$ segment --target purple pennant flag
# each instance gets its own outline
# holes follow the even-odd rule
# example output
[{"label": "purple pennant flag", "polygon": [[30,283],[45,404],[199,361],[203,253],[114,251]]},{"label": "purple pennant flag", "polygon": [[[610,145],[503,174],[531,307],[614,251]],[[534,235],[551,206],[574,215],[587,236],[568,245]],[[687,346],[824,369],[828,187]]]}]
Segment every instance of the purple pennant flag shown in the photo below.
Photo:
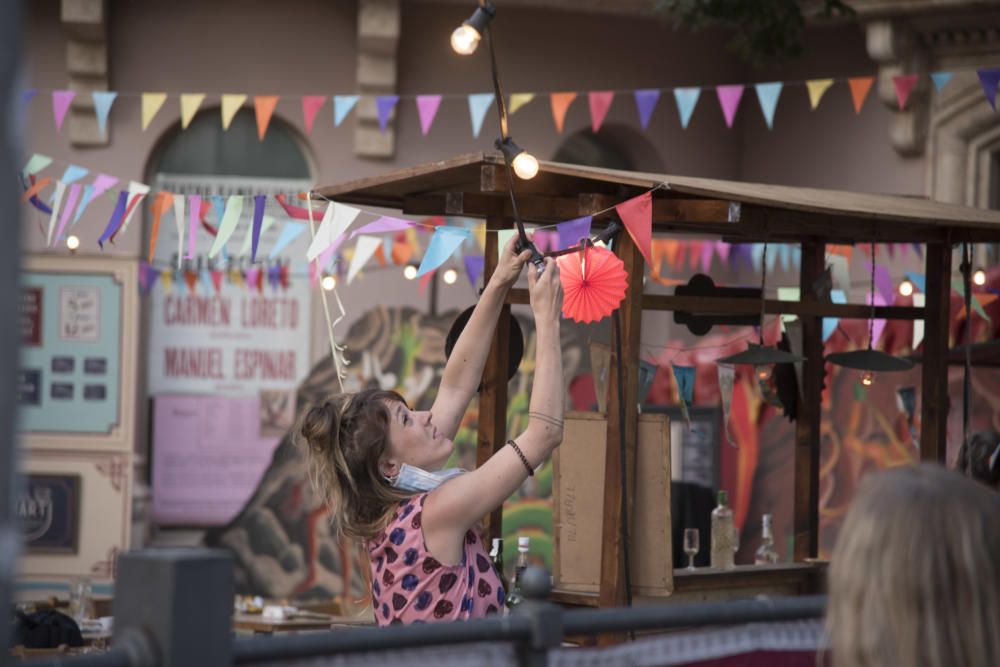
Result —
[{"label": "purple pennant flag", "polygon": [[706,272],[710,271],[714,249],[714,243],[707,241],[702,242],[700,257],[702,269]]},{"label": "purple pennant flag", "polygon": [[442,99],[442,95],[416,95],[416,103],[421,125],[422,134],[427,135],[433,123],[439,108]]},{"label": "purple pennant flag", "polygon": [[57,132],[60,131],[66,114],[75,95],[75,91],[69,90],[57,90],[52,92],[52,106]]},{"label": "purple pennant flag", "polygon": [[382,133],[386,131],[389,118],[399,99],[399,95],[386,95],[384,96],[376,96],[376,107],[378,120]]},{"label": "purple pennant flag", "polygon": [[[883,265],[875,265],[875,287],[885,303],[890,303],[893,301],[895,292],[892,280],[887,267]],[[870,276],[872,268],[872,262],[865,262],[866,270]]]},{"label": "purple pennant flag", "polygon": [[256,195],[254,198],[254,211],[252,223],[251,252],[251,262],[256,261],[256,256],[258,248],[259,239],[261,232],[262,222],[266,204],[266,195]]},{"label": "purple pennant flag", "polygon": [[128,195],[128,191],[120,191],[118,199],[115,208],[104,231],[97,242],[103,251],[103,243],[111,237],[117,229],[125,213]]},{"label": "purple pennant flag", "polygon": [[583,238],[589,238],[592,220],[592,216],[584,216],[579,218],[571,220],[558,224],[556,228],[558,235],[558,249],[560,250],[569,248],[578,245]]},{"label": "purple pennant flag", "polygon": [[24,90],[22,94],[22,104],[26,106],[38,93],[37,89],[32,88]]},{"label": "purple pennant flag", "polygon": [[268,268],[267,273],[268,282],[272,290],[276,290],[280,283],[280,265],[274,264]]},{"label": "purple pennant flag", "polygon": [[985,95],[994,111],[996,111],[996,98],[998,87],[1000,84],[1000,68],[996,68],[988,69],[985,68],[976,70]]},{"label": "purple pennant flag", "polygon": [[634,92],[635,103],[640,117],[640,121],[643,129],[647,129],[653,112],[661,95],[661,91],[657,89],[641,89]]},{"label": "purple pennant flag", "polygon": [[144,260],[140,262],[139,271],[139,278],[140,294],[145,295],[149,293],[160,273]]},{"label": "purple pennant flag", "polygon": [[533,241],[538,251],[542,253],[546,252],[553,248],[558,241],[558,236],[557,232],[545,230],[537,230],[533,236]]},{"label": "purple pennant flag", "polygon": [[413,226],[413,222],[389,216],[381,216],[375,220],[362,226],[350,234],[350,239],[360,234],[371,234],[392,232],[405,230]]},{"label": "purple pennant flag", "polygon": [[733,124],[734,118],[744,89],[744,85],[721,85],[716,87],[717,95],[725,117],[727,127],[731,128]]},{"label": "purple pennant flag", "polygon": [[484,268],[484,257],[475,255],[466,255],[464,258],[465,267],[470,284],[475,288],[478,286],[478,280]]}]

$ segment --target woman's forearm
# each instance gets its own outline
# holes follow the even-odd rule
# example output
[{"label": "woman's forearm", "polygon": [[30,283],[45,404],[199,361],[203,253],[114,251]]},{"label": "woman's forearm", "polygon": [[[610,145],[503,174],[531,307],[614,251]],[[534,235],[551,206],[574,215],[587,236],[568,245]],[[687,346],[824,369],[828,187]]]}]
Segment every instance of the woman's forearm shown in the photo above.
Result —
[{"label": "woman's forearm", "polygon": [[559,321],[546,323],[539,321],[536,331],[536,360],[533,383],[529,405],[529,425],[524,434],[523,441],[527,449],[536,450],[531,453],[526,452],[533,465],[541,463],[562,439],[565,400],[563,386],[562,354]]},{"label": "woman's forearm", "polygon": [[487,356],[491,346],[493,335],[508,288],[490,281],[486,286],[468,322],[459,337],[444,370],[440,386],[442,390],[461,391],[469,394],[470,400],[480,383]]}]

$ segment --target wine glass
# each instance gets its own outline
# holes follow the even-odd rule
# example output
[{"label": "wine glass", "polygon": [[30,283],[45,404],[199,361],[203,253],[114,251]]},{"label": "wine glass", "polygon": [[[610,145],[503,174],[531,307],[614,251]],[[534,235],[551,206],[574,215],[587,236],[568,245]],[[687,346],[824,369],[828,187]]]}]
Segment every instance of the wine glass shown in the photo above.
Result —
[{"label": "wine glass", "polygon": [[700,547],[699,536],[699,530],[695,528],[686,528],[684,531],[684,551],[688,557],[688,564],[686,569],[691,570],[695,569],[693,561],[694,556],[698,553]]}]

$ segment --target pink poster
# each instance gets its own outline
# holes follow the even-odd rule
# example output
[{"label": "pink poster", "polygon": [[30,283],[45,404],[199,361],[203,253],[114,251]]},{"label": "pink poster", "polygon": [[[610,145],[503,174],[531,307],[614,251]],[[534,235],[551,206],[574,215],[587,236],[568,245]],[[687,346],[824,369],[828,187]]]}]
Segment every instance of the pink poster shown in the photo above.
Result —
[{"label": "pink poster", "polygon": [[273,395],[264,404],[259,396],[231,398],[224,397],[162,395],[154,399],[152,482],[154,522],[161,525],[217,525],[226,523],[239,511],[252,494],[260,477],[268,466],[282,430],[274,428]]}]

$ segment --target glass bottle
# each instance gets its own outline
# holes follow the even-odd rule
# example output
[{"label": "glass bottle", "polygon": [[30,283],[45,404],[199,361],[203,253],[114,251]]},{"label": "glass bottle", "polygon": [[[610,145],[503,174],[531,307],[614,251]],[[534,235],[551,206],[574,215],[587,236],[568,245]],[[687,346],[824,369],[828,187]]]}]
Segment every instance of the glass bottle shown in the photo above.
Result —
[{"label": "glass bottle", "polygon": [[508,608],[512,609],[518,605],[523,601],[523,596],[521,590],[521,577],[528,564],[528,554],[530,542],[529,537],[525,536],[518,536],[518,557],[516,562],[514,579],[510,591],[507,596],[505,603]]},{"label": "glass bottle", "polygon": [[762,533],[761,544],[755,555],[755,564],[776,564],[779,560],[779,556],[774,547],[773,528],[772,524],[773,520],[771,514],[764,514],[762,520]]},{"label": "glass bottle", "polygon": [[506,577],[503,556],[503,540],[495,537],[492,541],[492,547],[490,553],[491,560],[505,592],[509,591],[509,584]]},{"label": "glass bottle", "polygon": [[731,569],[735,567],[734,559],[735,551],[735,531],[732,511],[727,505],[727,494],[726,490],[719,490],[718,495],[718,506],[711,512],[711,546],[710,557],[711,567],[721,569]]}]

